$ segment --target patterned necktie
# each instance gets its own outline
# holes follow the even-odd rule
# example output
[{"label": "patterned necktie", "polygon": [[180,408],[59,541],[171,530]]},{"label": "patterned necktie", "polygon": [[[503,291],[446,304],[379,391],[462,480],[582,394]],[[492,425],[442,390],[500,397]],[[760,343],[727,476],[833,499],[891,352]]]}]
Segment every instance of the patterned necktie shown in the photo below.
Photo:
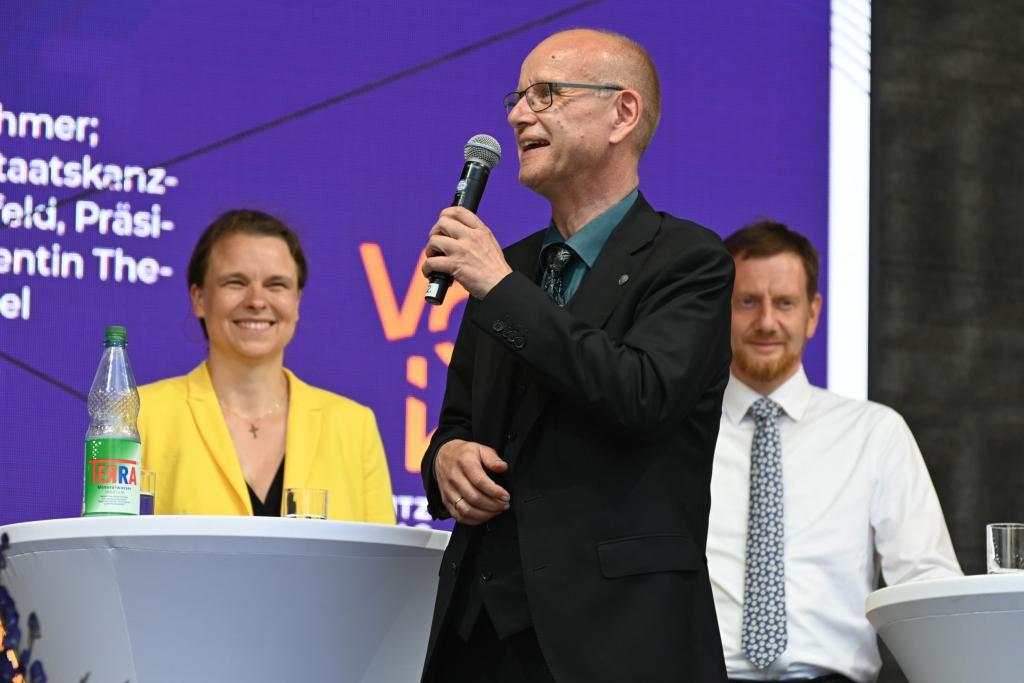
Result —
[{"label": "patterned necktie", "polygon": [[782,407],[767,398],[760,398],[750,407],[749,414],[755,419],[755,431],[752,444],[750,480],[750,492],[742,628],[742,652],[759,670],[770,666],[785,650],[787,643],[785,599],[783,505],[781,447],[777,419],[782,412]]},{"label": "patterned necktie", "polygon": [[543,281],[543,288],[550,298],[560,307],[564,307],[566,303],[564,299],[562,273],[565,267],[575,255],[571,248],[563,243],[549,245],[544,251],[544,260],[547,267]]}]

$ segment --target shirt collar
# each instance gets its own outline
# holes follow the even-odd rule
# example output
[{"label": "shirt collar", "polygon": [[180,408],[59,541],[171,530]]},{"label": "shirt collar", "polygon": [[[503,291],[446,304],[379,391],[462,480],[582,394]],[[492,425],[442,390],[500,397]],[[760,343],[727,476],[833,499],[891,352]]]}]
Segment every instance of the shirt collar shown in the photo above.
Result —
[{"label": "shirt collar", "polygon": [[[767,397],[782,407],[786,415],[795,421],[799,421],[805,413],[812,394],[812,387],[801,364],[796,373]],[[761,397],[757,392],[730,373],[730,378],[723,397],[723,413],[733,424],[739,424],[753,403]]]},{"label": "shirt collar", "polygon": [[567,240],[563,239],[552,219],[545,234],[541,252],[550,245],[564,242],[578,255],[588,268],[592,268],[604,245],[614,229],[618,225],[635,202],[638,196],[638,189],[634,189],[631,193],[601,214],[585,225]]}]

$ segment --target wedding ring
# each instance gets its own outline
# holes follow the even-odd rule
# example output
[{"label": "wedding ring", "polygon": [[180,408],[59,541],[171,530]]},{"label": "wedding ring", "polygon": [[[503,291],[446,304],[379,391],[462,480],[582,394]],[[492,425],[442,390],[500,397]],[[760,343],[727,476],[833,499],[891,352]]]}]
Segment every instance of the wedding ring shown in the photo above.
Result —
[{"label": "wedding ring", "polygon": [[461,497],[453,503],[453,507],[457,509],[459,503],[463,501],[465,497]]}]

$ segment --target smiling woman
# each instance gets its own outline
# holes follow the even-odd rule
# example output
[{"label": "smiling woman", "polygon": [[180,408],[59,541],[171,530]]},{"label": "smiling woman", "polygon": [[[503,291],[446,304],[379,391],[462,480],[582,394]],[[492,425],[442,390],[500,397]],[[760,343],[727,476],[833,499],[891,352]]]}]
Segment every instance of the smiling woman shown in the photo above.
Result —
[{"label": "smiling woman", "polygon": [[160,514],[195,514],[280,515],[283,488],[327,489],[329,518],[394,524],[391,488],[381,439],[372,410],[344,397],[307,385],[284,367],[284,351],[294,335],[307,274],[305,257],[298,236],[279,220],[259,211],[237,210],[223,214],[202,233],[187,268],[192,309],[209,343],[208,358],[187,376],[172,378],[141,387],[140,431],[143,447],[143,468],[157,472],[156,512]]}]

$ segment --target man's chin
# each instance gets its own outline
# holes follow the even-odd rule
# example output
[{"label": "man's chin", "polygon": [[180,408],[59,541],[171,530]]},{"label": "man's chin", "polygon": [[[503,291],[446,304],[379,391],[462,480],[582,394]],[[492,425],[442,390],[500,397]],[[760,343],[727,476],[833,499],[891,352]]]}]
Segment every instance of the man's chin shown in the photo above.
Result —
[{"label": "man's chin", "polygon": [[542,179],[539,173],[534,170],[521,169],[519,175],[519,182],[526,188],[539,193],[542,183]]},{"label": "man's chin", "polygon": [[741,353],[734,356],[734,361],[743,376],[759,384],[771,384],[788,377],[793,374],[799,365],[801,358],[799,354],[786,354],[780,357],[772,359],[758,359],[746,354]]}]

